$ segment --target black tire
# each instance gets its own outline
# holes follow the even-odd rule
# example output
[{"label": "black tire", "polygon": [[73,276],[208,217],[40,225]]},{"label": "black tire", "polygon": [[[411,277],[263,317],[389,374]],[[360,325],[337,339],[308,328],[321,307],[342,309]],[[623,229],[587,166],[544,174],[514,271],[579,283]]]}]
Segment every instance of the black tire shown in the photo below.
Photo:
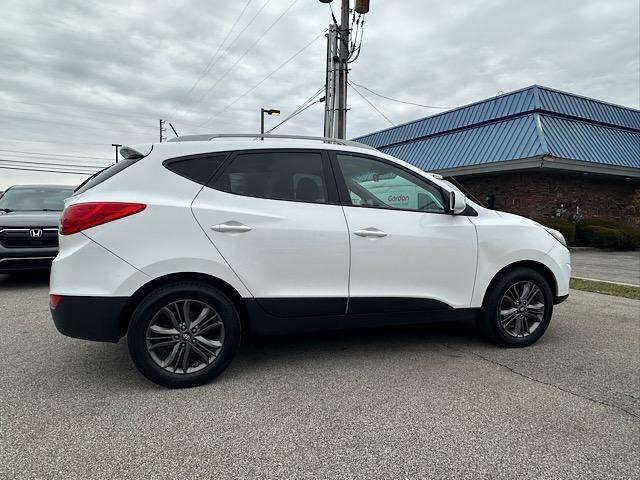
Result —
[{"label": "black tire", "polygon": [[[128,345],[130,356],[138,370],[148,379],[155,383],[170,388],[183,388],[201,385],[209,382],[222,373],[231,362],[239,347],[241,336],[241,322],[235,306],[223,292],[205,283],[186,281],[163,286],[151,292],[138,304],[132,315],[128,331]],[[173,373],[160,366],[152,357],[147,346],[147,334],[150,323],[165,306],[185,300],[195,300],[213,308],[222,322],[224,339],[215,359],[198,371],[185,373]]]},{"label": "black tire", "polygon": [[[483,336],[492,342],[502,347],[524,347],[532,345],[544,334],[550,323],[553,311],[553,296],[551,288],[547,281],[541,274],[534,270],[522,267],[510,270],[501,275],[490,285],[490,289],[486,294],[481,314],[478,320],[478,326]],[[502,325],[500,313],[502,300],[506,293],[513,285],[522,285],[522,282],[530,282],[539,288],[544,300],[543,312],[538,325],[532,332],[523,337],[517,337],[509,333]]]}]

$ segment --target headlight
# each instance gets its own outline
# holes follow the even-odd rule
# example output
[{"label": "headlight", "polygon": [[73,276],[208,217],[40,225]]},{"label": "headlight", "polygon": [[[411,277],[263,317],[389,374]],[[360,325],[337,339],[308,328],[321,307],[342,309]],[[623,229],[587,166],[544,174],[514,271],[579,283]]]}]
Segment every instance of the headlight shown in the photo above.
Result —
[{"label": "headlight", "polygon": [[546,227],[542,227],[550,234],[559,242],[564,246],[567,247],[567,244],[565,239],[563,235],[559,231]]}]

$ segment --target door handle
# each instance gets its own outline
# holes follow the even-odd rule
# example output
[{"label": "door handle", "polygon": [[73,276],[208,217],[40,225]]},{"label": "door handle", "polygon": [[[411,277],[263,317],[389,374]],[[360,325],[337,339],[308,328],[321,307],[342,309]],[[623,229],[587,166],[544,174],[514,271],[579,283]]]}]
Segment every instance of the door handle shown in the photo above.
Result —
[{"label": "door handle", "polygon": [[372,227],[367,227],[369,228],[359,230],[354,232],[355,235],[363,237],[376,238],[381,238],[387,236],[387,233],[376,228]]},{"label": "door handle", "polygon": [[211,226],[211,230],[224,233],[245,233],[253,229],[250,227],[235,221],[230,221],[224,223]]}]

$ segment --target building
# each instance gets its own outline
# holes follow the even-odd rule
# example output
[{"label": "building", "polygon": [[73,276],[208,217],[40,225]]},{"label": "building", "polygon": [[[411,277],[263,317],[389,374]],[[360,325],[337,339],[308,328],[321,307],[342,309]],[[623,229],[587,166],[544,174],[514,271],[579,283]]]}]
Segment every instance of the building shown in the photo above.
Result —
[{"label": "building", "polygon": [[402,159],[426,171],[436,172],[455,179],[477,201],[488,207],[520,214],[532,218],[561,215],[569,217],[577,212],[584,217],[614,218],[640,224],[640,111],[540,86],[526,88],[366,135],[355,139]]}]

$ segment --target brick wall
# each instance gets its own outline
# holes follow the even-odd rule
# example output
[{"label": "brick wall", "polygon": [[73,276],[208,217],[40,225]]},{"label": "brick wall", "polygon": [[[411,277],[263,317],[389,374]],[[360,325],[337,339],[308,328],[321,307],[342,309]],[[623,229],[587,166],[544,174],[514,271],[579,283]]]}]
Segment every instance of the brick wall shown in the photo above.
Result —
[{"label": "brick wall", "polygon": [[576,213],[576,206],[580,206],[580,213],[586,218],[609,218],[625,220],[640,225],[640,212],[636,206],[640,193],[640,184],[636,181],[607,177],[597,177],[580,173],[572,174],[554,173],[523,172],[469,177],[457,177],[456,179],[473,197],[477,201],[484,205],[492,200],[488,197],[493,196],[495,209],[514,213],[531,218],[552,216],[560,209],[564,209],[564,217]]}]

